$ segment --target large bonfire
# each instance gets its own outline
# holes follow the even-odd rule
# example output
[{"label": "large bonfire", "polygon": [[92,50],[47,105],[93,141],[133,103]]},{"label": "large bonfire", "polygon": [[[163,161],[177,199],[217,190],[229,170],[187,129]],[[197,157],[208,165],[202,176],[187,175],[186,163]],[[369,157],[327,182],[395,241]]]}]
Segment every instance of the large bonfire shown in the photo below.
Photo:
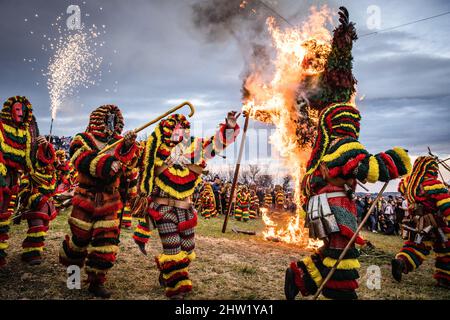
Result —
[{"label": "large bonfire", "polygon": [[262,68],[256,64],[248,70],[243,84],[244,104],[243,110],[247,112],[252,119],[275,125],[275,130],[270,139],[270,143],[279,152],[289,173],[293,177],[295,188],[295,200],[298,208],[296,215],[281,223],[271,219],[268,210],[263,210],[263,220],[267,226],[264,235],[267,239],[276,239],[280,241],[310,247],[314,247],[321,244],[308,238],[308,230],[304,228],[304,216],[300,188],[300,184],[312,146],[319,112],[309,107],[306,91],[314,90],[325,67],[328,55],[331,49],[331,34],[325,26],[332,19],[328,7],[324,7],[319,10],[311,7],[311,14],[306,22],[299,26],[283,29],[279,27],[273,17],[269,17],[266,22],[271,39],[273,50],[273,56],[270,60],[270,66]]}]

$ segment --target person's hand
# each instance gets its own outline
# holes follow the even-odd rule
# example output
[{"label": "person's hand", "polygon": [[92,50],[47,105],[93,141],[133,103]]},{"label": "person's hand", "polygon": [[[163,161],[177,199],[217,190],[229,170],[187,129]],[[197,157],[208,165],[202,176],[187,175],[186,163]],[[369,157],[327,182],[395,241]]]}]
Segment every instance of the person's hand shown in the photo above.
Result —
[{"label": "person's hand", "polygon": [[227,114],[226,123],[228,128],[235,128],[237,124],[237,120],[241,114],[242,113],[237,113],[236,111],[232,111]]},{"label": "person's hand", "polygon": [[124,144],[126,148],[130,148],[131,146],[135,141],[137,137],[137,135],[133,130],[131,131],[126,132],[123,138],[124,138]]},{"label": "person's hand", "polygon": [[40,145],[44,145],[48,144],[48,142],[44,136],[38,136],[36,140],[37,143],[40,147]]},{"label": "person's hand", "polygon": [[118,173],[121,168],[121,164],[120,161],[116,161],[118,160],[114,161],[111,165],[111,169],[113,172],[114,173]]}]

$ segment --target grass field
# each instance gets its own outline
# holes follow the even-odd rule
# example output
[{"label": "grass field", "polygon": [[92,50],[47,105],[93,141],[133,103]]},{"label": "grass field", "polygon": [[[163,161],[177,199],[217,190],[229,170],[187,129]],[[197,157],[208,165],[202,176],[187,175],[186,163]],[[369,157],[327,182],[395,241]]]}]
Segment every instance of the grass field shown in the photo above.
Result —
[{"label": "grass field", "polygon": [[[260,234],[264,224],[259,219],[245,223],[230,220],[227,233],[221,234],[223,219],[217,218],[206,221],[200,218],[196,234],[196,246],[197,259],[191,266],[191,276],[195,289],[187,299],[283,299],[284,272],[291,259],[301,258],[311,252],[293,245],[265,241]],[[21,243],[26,232],[26,223],[22,222],[21,226],[12,226],[10,245],[8,252],[8,263],[0,272],[0,299],[92,299],[83,283],[82,290],[68,290],[66,284],[66,269],[58,264],[58,252],[61,242],[67,231],[67,212],[62,212],[52,223],[47,237],[43,263],[39,266],[31,267],[20,261]],[[392,279],[390,273],[390,260],[403,243],[398,237],[367,233],[362,235],[370,240],[377,248],[368,252],[364,250],[361,257],[360,284],[358,291],[360,299],[450,299],[450,291],[435,287],[432,277],[433,267],[433,256],[428,259],[419,270],[404,277],[404,281],[399,284]],[[142,255],[133,241],[131,230],[122,230],[120,252],[116,264],[109,274],[106,286],[113,290],[113,299],[165,299],[157,280],[159,274],[154,263],[154,256],[160,252],[161,245],[155,231],[147,247],[148,256]],[[367,286],[367,268],[372,264],[381,267],[381,290],[370,290]],[[256,236],[232,233],[233,226],[258,232]]]}]

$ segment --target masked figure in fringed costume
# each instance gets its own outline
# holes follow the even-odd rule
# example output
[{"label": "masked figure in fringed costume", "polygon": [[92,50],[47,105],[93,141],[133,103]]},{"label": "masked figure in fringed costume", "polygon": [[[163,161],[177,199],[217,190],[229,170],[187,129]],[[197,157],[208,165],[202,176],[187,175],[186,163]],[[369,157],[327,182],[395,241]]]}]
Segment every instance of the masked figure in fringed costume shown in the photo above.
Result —
[{"label": "masked figure in fringed costume", "polygon": [[257,195],[256,189],[256,185],[252,185],[250,188],[250,201],[249,218],[252,219],[256,219],[257,215],[258,217],[259,207],[259,199]]},{"label": "masked figure in fringed costume", "polygon": [[57,212],[71,205],[71,201],[73,194],[75,184],[73,176],[75,170],[74,169],[71,163],[67,158],[66,151],[61,149],[56,151],[56,157],[55,166],[57,183],[56,184],[56,189],[54,197],[55,205]]},{"label": "masked figure in fringed costume", "polygon": [[435,158],[428,156],[420,157],[415,161],[411,175],[401,181],[399,185],[399,191],[404,195],[408,202],[412,219],[410,224],[403,227],[408,231],[408,238],[403,247],[392,262],[392,272],[393,276],[397,281],[401,281],[402,273],[406,274],[418,268],[433,249],[436,255],[434,277],[437,281],[438,286],[450,289],[450,194],[448,189],[438,178],[438,164]]},{"label": "masked figure in fringed costume", "polygon": [[118,251],[119,220],[118,215],[122,209],[125,185],[130,181],[128,175],[138,160],[138,147],[135,141],[136,135],[132,132],[125,134],[124,140],[115,147],[103,154],[98,154],[104,147],[119,140],[124,124],[121,112],[117,106],[111,105],[104,105],[91,112],[89,124],[85,132],[77,134],[72,141],[70,148],[71,160],[78,172],[78,180],[79,184],[75,191],[72,211],[68,220],[72,236],[67,235],[60,251],[60,262],[65,266],[73,265],[84,266],[86,259],[86,271],[88,275],[89,291],[95,295],[107,299],[111,294],[104,286],[108,270],[113,267]]},{"label": "masked figure in fringed costume", "polygon": [[39,130],[33,115],[29,127],[32,142],[31,155],[31,159],[38,157],[39,149],[38,143],[46,145],[47,150],[43,151],[47,154],[40,162],[35,162],[32,169],[24,173],[21,177],[18,197],[20,198],[20,206],[18,210],[20,213],[19,219],[28,221],[28,229],[27,236],[22,244],[23,250],[21,259],[31,265],[41,264],[42,258],[41,256],[44,249],[44,242],[49,226],[50,221],[56,217],[57,213],[52,197],[56,189],[56,172],[52,161],[55,154],[50,144],[48,144],[44,138],[39,136]]},{"label": "masked figure in fringed costume", "polygon": [[268,209],[270,209],[272,208],[273,200],[272,194],[270,190],[270,189],[267,188],[265,191],[264,200],[264,207]]},{"label": "masked figure in fringed costume", "polygon": [[195,257],[194,248],[194,228],[197,222],[197,214],[190,199],[196,186],[201,180],[201,175],[206,165],[206,161],[213,157],[234,141],[238,133],[238,128],[235,112],[230,112],[227,117],[226,123],[220,125],[216,134],[208,139],[190,137],[190,124],[183,115],[178,114],[172,115],[161,121],[147,141],[144,160],[145,168],[141,182],[141,190],[147,198],[149,202],[147,211],[152,221],[152,226],[158,229],[164,252],[155,259],[160,272],[160,283],[165,289],[166,296],[175,299],[182,299],[184,294],[192,290],[192,283],[189,278],[188,267]]},{"label": "masked figure in fringed costume", "polygon": [[215,199],[212,187],[210,183],[205,183],[204,187],[201,193],[200,200],[200,212],[202,216],[206,219],[208,219],[217,215]]},{"label": "masked figure in fringed costume", "polygon": [[249,219],[249,213],[251,198],[250,194],[247,187],[245,186],[241,186],[237,192],[236,196],[235,207],[235,219],[238,221],[242,221],[247,222]]},{"label": "masked figure in fringed costume", "polygon": [[24,249],[23,259],[30,261],[32,260],[39,261],[38,257],[43,246],[43,238],[48,228],[43,220],[49,221],[47,216],[39,218],[40,210],[47,205],[48,196],[54,191],[54,182],[50,175],[46,175],[46,170],[52,166],[55,158],[55,153],[52,145],[48,144],[44,137],[38,136],[37,125],[30,126],[33,121],[32,104],[23,96],[10,97],[4,104],[0,117],[0,267],[6,263],[6,250],[8,246],[7,242],[11,216],[14,212],[15,202],[19,189],[19,179],[22,173],[34,179],[33,190],[33,195],[26,200],[25,208],[36,211],[32,213],[28,212],[25,217],[29,222],[29,230],[27,238],[23,245]]},{"label": "masked figure in fringed costume", "polygon": [[286,198],[285,193],[281,185],[276,185],[275,188],[275,206],[276,210],[280,211],[284,210],[284,206],[286,201]]},{"label": "masked figure in fringed costume", "polygon": [[[349,102],[354,94],[356,81],[351,73],[352,61],[351,50],[353,41],[357,38],[353,23],[349,23],[347,10],[341,7],[340,18],[341,25],[335,29],[332,47],[322,79],[322,89],[320,97],[311,97],[310,103],[316,107],[322,108],[317,129],[317,135],[302,183],[302,190],[307,209],[306,226],[309,230],[310,238],[323,240],[325,245],[313,255],[292,263],[286,271],[285,292],[287,300],[294,299],[299,291],[304,296],[315,294],[324,279],[335,263],[357,228],[357,213],[355,201],[351,194],[355,189],[357,180],[372,183],[379,181],[385,182],[407,174],[411,168],[410,159],[405,149],[396,148],[374,155],[370,154],[358,141],[360,126],[360,112]],[[344,258],[339,264],[336,271],[324,287],[322,294],[328,299],[357,299],[356,290],[358,286],[359,251],[353,243]],[[358,235],[355,242],[361,246],[366,242]]]}]

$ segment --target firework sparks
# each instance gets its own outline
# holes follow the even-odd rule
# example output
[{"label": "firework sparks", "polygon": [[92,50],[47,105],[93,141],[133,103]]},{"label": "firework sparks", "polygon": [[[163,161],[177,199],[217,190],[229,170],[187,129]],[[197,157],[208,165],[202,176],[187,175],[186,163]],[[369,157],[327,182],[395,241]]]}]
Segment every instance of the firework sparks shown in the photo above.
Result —
[{"label": "firework sparks", "polygon": [[[96,55],[96,46],[104,43],[98,40],[100,34],[95,25],[91,29],[83,28],[73,31],[66,36],[59,37],[56,45],[50,44],[50,48],[54,49],[54,54],[50,59],[46,75],[47,79],[47,86],[49,91],[51,106],[52,119],[55,119],[57,113],[65,99],[71,96],[81,87],[88,88],[96,83],[96,77],[99,73],[103,58]],[[58,32],[62,32],[59,27]]]}]

